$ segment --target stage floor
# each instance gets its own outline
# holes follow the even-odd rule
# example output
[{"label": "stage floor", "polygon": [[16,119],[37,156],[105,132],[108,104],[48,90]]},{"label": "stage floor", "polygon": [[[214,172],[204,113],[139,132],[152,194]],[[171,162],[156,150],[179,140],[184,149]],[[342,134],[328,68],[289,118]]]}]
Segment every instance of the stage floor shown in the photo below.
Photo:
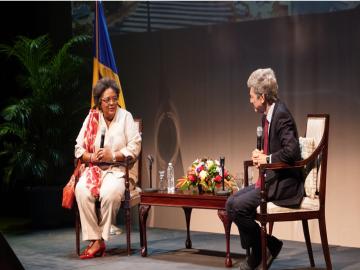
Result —
[{"label": "stage floor", "polygon": [[[148,228],[148,257],[140,257],[139,233],[135,231],[131,234],[133,252],[131,256],[127,256],[126,251],[125,233],[112,237],[107,246],[107,253],[105,257],[87,260],[79,260],[75,253],[75,233],[73,228],[62,229],[25,232],[18,234],[4,233],[5,238],[26,270],[58,269],[67,270],[84,269],[89,270],[136,269],[157,270],[180,269],[202,269],[206,270],[217,269],[227,269],[224,265],[225,253],[225,240],[223,234],[218,234],[199,232],[192,232],[191,236],[193,248],[188,250],[185,247],[186,231]],[[284,245],[278,257],[272,265],[271,269],[310,269],[309,261],[305,244],[302,242],[284,241]],[[337,246],[331,246],[330,251],[333,267],[337,270],[343,269],[350,270],[360,269],[360,248],[353,248]],[[238,269],[240,260],[245,259],[245,252],[240,246],[239,236],[231,235],[231,248],[233,267],[229,269]],[[321,245],[313,243],[313,247],[316,269],[326,269]],[[87,245],[83,241],[82,246]]]}]

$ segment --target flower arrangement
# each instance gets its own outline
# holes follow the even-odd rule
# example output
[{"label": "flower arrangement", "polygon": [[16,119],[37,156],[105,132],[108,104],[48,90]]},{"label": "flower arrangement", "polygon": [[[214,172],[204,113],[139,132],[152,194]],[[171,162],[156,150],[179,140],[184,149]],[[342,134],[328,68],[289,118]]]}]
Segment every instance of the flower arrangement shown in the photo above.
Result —
[{"label": "flower arrangement", "polygon": [[[178,188],[182,190],[186,190],[193,186],[194,187],[200,186],[204,192],[214,192],[216,188],[220,189],[222,186],[221,166],[219,161],[205,158],[200,159],[196,159],[191,165],[188,169],[186,176],[177,180],[176,188]],[[224,188],[231,191],[238,190],[238,188],[233,176],[224,168]]]}]

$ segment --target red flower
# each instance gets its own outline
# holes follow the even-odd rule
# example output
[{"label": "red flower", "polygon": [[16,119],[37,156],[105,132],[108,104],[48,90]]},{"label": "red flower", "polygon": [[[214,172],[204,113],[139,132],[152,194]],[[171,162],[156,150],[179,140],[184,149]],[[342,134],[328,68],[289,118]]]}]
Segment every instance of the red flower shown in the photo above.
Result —
[{"label": "red flower", "polygon": [[196,182],[196,176],[192,175],[188,175],[188,179],[192,182]]},{"label": "red flower", "polygon": [[225,170],[224,175],[224,176],[226,179],[229,175],[228,171]]},{"label": "red flower", "polygon": [[217,175],[214,179],[215,182],[220,183],[222,179],[223,178],[219,175]]}]

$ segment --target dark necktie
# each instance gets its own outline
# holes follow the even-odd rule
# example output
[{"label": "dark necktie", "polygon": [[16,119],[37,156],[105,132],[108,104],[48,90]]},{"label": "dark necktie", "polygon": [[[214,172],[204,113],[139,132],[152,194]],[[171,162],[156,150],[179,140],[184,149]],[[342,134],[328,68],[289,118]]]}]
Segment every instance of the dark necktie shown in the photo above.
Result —
[{"label": "dark necktie", "polygon": [[[264,140],[263,153],[267,155],[268,153],[268,137],[269,123],[267,119],[268,118],[265,118],[264,129]],[[255,187],[259,188],[260,186],[260,174],[258,178],[258,179],[255,185]]]}]

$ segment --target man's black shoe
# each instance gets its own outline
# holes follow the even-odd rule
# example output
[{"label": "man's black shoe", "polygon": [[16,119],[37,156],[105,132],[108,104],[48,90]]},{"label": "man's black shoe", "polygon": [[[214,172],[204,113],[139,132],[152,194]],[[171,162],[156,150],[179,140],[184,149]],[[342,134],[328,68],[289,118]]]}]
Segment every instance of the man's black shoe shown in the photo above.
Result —
[{"label": "man's black shoe", "polygon": [[276,258],[280,252],[283,245],[283,242],[275,237],[273,236],[269,236],[267,240],[268,244],[268,248],[273,258]]},{"label": "man's black shoe", "polygon": [[254,270],[254,268],[249,265],[247,261],[248,260],[244,260],[240,262],[240,266],[239,269],[242,270]]},{"label": "man's black shoe", "polygon": [[[270,267],[273,261],[278,255],[280,252],[283,245],[283,242],[277,239],[276,237],[272,236],[268,236],[267,242],[267,246],[266,255],[267,256],[266,261],[267,265],[267,269],[270,269]],[[262,263],[260,263],[260,265],[255,269],[258,270],[262,269]]]},{"label": "man's black shoe", "polygon": [[[283,245],[282,241],[273,236],[268,236],[267,240],[266,261],[267,265],[267,269],[269,269],[273,261],[278,255],[280,252]],[[257,249],[255,250],[253,249],[250,256],[248,256],[245,260],[240,263],[240,270],[258,270],[262,269],[261,252],[261,250]]]},{"label": "man's black shoe", "polygon": [[261,263],[261,257],[260,259],[257,255],[256,257],[252,251],[251,255],[246,257],[246,259],[240,262],[240,270],[253,270],[257,269],[257,268]]}]

